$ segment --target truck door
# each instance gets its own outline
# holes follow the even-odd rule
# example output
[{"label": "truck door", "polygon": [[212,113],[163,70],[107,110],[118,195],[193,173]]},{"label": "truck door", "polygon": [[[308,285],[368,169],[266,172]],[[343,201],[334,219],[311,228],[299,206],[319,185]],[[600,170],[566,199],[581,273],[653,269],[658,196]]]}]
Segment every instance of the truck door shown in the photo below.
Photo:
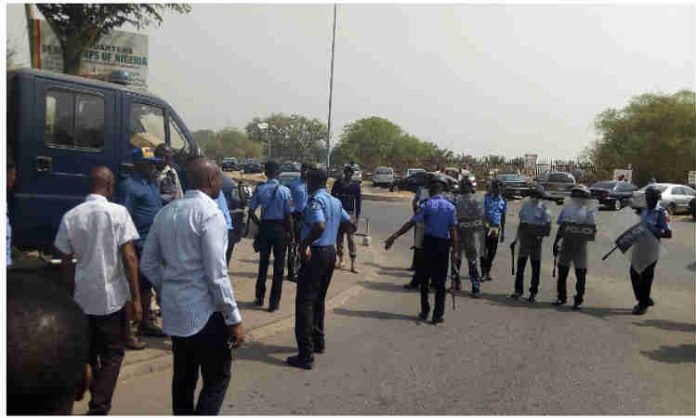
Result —
[{"label": "truck door", "polygon": [[132,150],[139,147],[149,147],[154,149],[159,145],[166,142],[165,107],[161,104],[145,96],[127,94],[123,96],[122,118],[123,134],[124,138],[119,142],[120,164],[118,171],[120,179],[125,178],[131,174],[133,169]]},{"label": "truck door", "polygon": [[102,165],[115,169],[115,142],[114,107],[115,95],[111,90],[48,79],[34,78],[32,132],[18,140],[15,154],[25,161],[19,174],[20,180],[16,187],[13,210],[13,240],[19,247],[50,248],[59,224],[64,213],[84,200],[89,191],[88,174],[93,167]]}]

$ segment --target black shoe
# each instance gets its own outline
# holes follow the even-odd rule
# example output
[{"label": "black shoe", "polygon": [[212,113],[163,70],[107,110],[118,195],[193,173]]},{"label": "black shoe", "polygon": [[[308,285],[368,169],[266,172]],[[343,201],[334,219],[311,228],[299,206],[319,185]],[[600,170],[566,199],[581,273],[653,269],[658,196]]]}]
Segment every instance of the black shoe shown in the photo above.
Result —
[{"label": "black shoe", "polygon": [[653,300],[654,299],[649,298],[648,301],[648,302],[647,306],[650,307],[654,306],[655,304]]},{"label": "black shoe", "polygon": [[166,338],[167,336],[161,329],[161,328],[153,323],[149,322],[144,322],[139,326],[138,331],[138,335],[159,338]]},{"label": "black shoe", "polygon": [[314,362],[313,359],[303,359],[299,356],[292,356],[288,357],[286,361],[290,366],[307,370],[312,370]]},{"label": "black shoe", "polygon": [[516,300],[520,298],[523,295],[520,293],[516,292],[510,295],[511,298]]},{"label": "black shoe", "polygon": [[314,341],[313,345],[313,349],[314,353],[321,354],[325,352],[325,344],[324,342]]},{"label": "black shoe", "polygon": [[269,306],[268,311],[270,313],[272,313],[278,310],[280,308],[277,305],[275,306]]},{"label": "black shoe", "polygon": [[403,286],[403,288],[411,290],[416,289],[420,286],[418,284],[414,283],[409,283]]},{"label": "black shoe", "polygon": [[426,321],[427,321],[428,315],[428,313],[422,312],[418,314],[418,316],[421,320]]},{"label": "black shoe", "polygon": [[481,298],[480,297],[480,290],[475,288],[471,290],[471,297],[475,299]]},{"label": "black shoe", "polygon": [[255,299],[255,302],[254,302],[256,306],[263,306],[263,298],[259,298]]},{"label": "black shoe", "polygon": [[536,301],[536,298],[534,294],[531,294],[528,298],[528,302],[533,303]]},{"label": "black shoe", "polygon": [[431,322],[435,325],[444,322],[444,318],[442,317],[434,317]]},{"label": "black shoe", "polygon": [[579,311],[581,308],[581,303],[575,302],[572,308],[575,311]]},{"label": "black shoe", "polygon": [[289,276],[285,279],[292,282],[297,282],[297,277],[295,276]]},{"label": "black shoe", "polygon": [[636,305],[633,309],[632,314],[635,315],[642,315],[646,313],[647,311],[647,307],[643,307],[640,305]]},{"label": "black shoe", "polygon": [[567,301],[564,299],[560,299],[560,298],[551,304],[554,306],[558,307],[566,304]]}]

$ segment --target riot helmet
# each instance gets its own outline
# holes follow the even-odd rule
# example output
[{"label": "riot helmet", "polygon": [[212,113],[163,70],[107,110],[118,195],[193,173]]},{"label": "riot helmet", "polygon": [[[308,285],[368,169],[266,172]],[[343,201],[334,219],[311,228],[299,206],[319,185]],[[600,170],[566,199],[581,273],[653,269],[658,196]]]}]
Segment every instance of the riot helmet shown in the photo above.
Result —
[{"label": "riot helmet", "polygon": [[589,199],[593,198],[590,191],[586,186],[582,185],[577,185],[571,189],[571,198]]}]

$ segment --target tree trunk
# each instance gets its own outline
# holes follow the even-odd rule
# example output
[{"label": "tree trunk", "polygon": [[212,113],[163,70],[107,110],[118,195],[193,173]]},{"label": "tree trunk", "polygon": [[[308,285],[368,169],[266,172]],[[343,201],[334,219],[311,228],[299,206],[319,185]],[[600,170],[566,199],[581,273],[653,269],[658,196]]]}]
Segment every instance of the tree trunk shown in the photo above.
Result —
[{"label": "tree trunk", "polygon": [[63,62],[63,72],[67,74],[76,75],[80,75],[81,63],[84,52],[87,49],[87,45],[83,45],[78,41],[72,40],[68,40],[62,44]]}]

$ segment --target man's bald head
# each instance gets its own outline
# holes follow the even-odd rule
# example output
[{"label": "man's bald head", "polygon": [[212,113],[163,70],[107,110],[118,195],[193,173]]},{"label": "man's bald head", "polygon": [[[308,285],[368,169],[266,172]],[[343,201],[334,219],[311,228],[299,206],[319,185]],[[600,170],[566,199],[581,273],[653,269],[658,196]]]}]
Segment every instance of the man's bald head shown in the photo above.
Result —
[{"label": "man's bald head", "polygon": [[189,164],[187,176],[190,188],[199,190],[205,193],[215,200],[218,196],[222,185],[221,171],[216,163],[210,160],[202,158],[195,159]]},{"label": "man's bald head", "polygon": [[102,166],[97,166],[92,169],[89,176],[90,180],[90,193],[95,194],[99,194],[106,197],[108,200],[113,194],[115,186],[115,178],[113,172],[108,167]]}]

